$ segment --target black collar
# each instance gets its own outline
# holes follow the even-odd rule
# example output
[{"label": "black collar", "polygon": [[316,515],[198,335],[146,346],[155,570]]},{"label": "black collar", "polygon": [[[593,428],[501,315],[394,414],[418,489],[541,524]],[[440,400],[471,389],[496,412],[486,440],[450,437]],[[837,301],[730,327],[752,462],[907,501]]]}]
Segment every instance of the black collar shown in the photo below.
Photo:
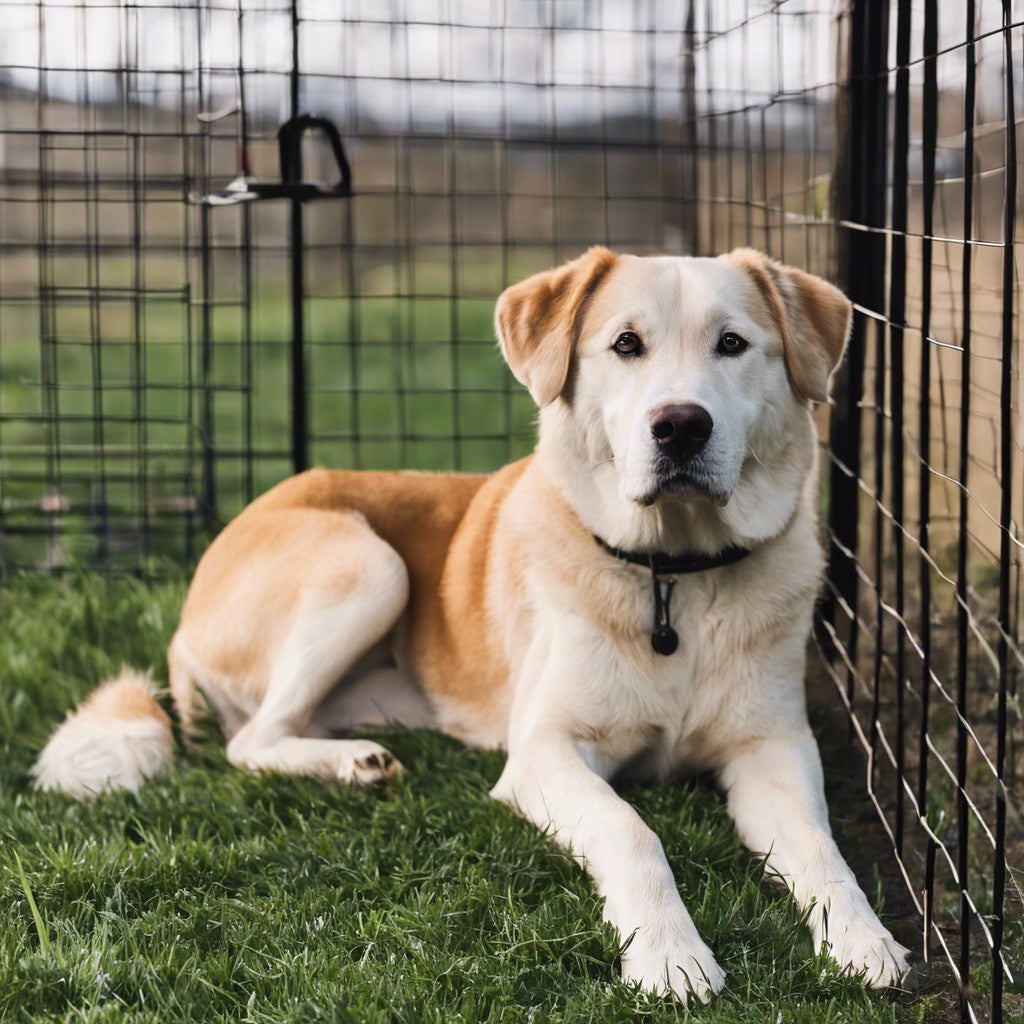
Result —
[{"label": "black collar", "polygon": [[657,576],[667,576],[696,573],[729,565],[741,560],[751,553],[750,549],[737,546],[730,546],[713,555],[707,555],[689,552],[679,555],[669,555],[662,553],[640,553],[623,550],[612,546],[594,534],[595,541],[607,552],[617,558],[649,569]]},{"label": "black collar", "polygon": [[669,656],[678,648],[679,637],[670,620],[670,603],[676,575],[696,573],[729,565],[739,561],[751,553],[750,549],[731,545],[714,555],[691,553],[679,555],[667,555],[663,553],[640,553],[627,551],[610,546],[595,534],[594,539],[606,552],[619,559],[650,569],[652,574],[654,605],[654,620],[651,633],[651,644],[654,651],[660,655]]}]

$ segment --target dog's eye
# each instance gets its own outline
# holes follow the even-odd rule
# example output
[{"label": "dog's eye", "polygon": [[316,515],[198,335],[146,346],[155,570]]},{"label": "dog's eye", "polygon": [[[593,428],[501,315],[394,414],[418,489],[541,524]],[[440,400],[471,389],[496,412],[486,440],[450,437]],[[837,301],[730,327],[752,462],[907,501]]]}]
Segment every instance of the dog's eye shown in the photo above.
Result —
[{"label": "dog's eye", "polygon": [[749,347],[748,342],[737,334],[729,332],[722,335],[717,346],[717,351],[720,355],[729,356],[734,356],[740,354]]},{"label": "dog's eye", "polygon": [[641,354],[643,347],[642,341],[636,333],[627,331],[619,335],[613,347],[618,354],[628,356],[633,356]]}]

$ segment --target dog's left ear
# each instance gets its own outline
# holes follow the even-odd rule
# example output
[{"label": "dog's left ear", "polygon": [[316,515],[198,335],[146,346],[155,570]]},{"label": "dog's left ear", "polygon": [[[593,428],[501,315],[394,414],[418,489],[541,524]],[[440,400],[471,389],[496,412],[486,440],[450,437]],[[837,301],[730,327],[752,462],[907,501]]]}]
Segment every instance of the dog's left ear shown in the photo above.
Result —
[{"label": "dog's left ear", "polygon": [[615,263],[616,256],[604,247],[594,246],[578,258],[557,268],[537,274],[506,289],[498,299],[495,315],[496,329],[503,354],[516,378],[526,386],[537,405],[542,407],[554,401],[564,390],[583,311],[587,301]]},{"label": "dog's left ear", "polygon": [[752,276],[778,322],[783,337],[786,365],[795,390],[804,398],[819,403],[827,402],[829,378],[841,361],[849,334],[853,305],[839,289],[822,279],[795,268],[777,263],[755,249],[737,249],[728,256]]}]

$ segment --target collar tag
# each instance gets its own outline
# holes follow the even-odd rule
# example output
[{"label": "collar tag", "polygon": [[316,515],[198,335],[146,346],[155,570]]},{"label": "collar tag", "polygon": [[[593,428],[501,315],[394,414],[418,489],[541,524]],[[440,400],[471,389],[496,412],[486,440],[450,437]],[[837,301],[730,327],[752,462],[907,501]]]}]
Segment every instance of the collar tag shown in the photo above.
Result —
[{"label": "collar tag", "polygon": [[728,547],[714,555],[688,553],[681,555],[668,555],[660,553],[645,554],[627,551],[611,546],[595,534],[594,540],[609,554],[621,560],[650,568],[654,587],[654,623],[651,635],[651,644],[655,652],[668,657],[678,649],[679,637],[670,620],[670,602],[676,574],[690,574],[702,572],[734,564],[751,554],[750,549],[736,546]]},{"label": "collar tag", "polygon": [[656,653],[665,656],[673,654],[678,647],[679,638],[670,621],[670,600],[676,580],[672,577],[662,580],[652,568],[652,575],[654,590],[654,602],[655,620],[651,638],[652,647]]}]

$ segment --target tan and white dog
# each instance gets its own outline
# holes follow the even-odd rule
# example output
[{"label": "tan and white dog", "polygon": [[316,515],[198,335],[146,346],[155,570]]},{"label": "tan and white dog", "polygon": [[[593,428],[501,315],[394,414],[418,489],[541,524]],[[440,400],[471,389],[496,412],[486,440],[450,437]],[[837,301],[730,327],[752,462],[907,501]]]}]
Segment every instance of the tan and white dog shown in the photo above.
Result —
[{"label": "tan and white dog", "polygon": [[[808,725],[804,697],[805,650],[824,563],[817,532],[817,444],[809,406],[827,399],[828,379],[843,354],[852,307],[833,285],[744,249],[715,259],[618,256],[596,247],[574,261],[509,288],[498,301],[496,320],[503,354],[540,408],[537,452],[489,477],[313,470],[285,481],[251,504],[213,542],[199,564],[168,654],[171,692],[186,728],[191,720],[197,684],[220,719],[234,765],[366,784],[389,780],[401,769],[377,742],[333,736],[350,727],[394,722],[437,728],[472,745],[505,748],[509,758],[492,794],[550,833],[586,867],[604,901],[604,915],[629,942],[622,956],[622,976],[649,989],[706,999],[725,978],[683,904],[659,840],[607,781],[625,770],[654,779],[694,770],[716,772],[740,837],[790,886],[820,946],[874,987],[894,984],[907,968],[907,952],[880,923],[830,835],[818,750]],[[168,721],[136,676],[108,683],[56,732],[35,767],[37,785],[78,795],[137,785],[165,763],[171,752]],[[679,641],[652,647],[652,629],[660,625]]]}]

